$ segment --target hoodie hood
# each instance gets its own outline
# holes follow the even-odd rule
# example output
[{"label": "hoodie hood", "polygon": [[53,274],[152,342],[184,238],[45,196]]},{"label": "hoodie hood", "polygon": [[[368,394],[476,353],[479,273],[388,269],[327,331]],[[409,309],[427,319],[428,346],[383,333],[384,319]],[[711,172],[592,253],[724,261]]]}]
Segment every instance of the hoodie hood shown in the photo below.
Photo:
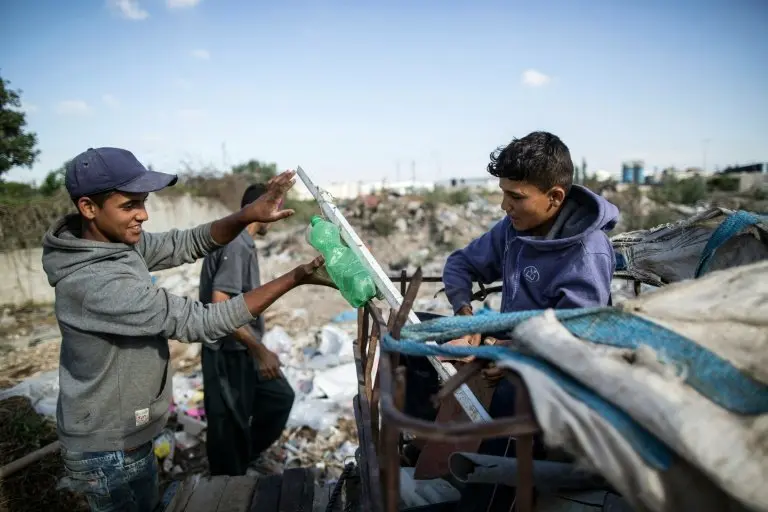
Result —
[{"label": "hoodie hood", "polygon": [[580,242],[596,231],[607,232],[614,228],[617,222],[619,213],[618,208],[603,197],[580,185],[573,185],[567,196],[561,209],[558,213],[554,224],[546,236],[533,236],[518,232],[518,239],[535,247],[540,250],[560,249]]},{"label": "hoodie hood", "polygon": [[42,263],[50,285],[55,286],[62,279],[95,262],[106,260],[114,260],[135,255],[135,249],[131,246],[120,243],[101,242],[78,238],[81,228],[79,214],[71,214],[60,219],[47,231],[43,239],[43,250]]}]

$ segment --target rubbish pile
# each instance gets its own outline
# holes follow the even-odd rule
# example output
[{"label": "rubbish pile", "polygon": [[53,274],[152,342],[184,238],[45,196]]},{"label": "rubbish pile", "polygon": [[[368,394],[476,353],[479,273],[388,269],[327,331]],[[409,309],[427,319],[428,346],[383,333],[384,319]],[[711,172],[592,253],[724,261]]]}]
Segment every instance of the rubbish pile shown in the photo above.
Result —
[{"label": "rubbish pile", "polygon": [[[356,377],[352,347],[355,316],[349,321],[349,315],[337,315],[343,323],[329,324],[317,329],[302,328],[302,311],[275,310],[267,317],[272,326],[263,339],[263,343],[280,357],[284,374],[294,390],[296,399],[284,434],[265,456],[274,467],[315,466],[321,480],[338,477],[346,460],[354,455],[357,445],[351,404],[356,388]],[[205,430],[207,425],[203,403],[205,391],[199,366],[195,364],[190,371],[176,373],[173,378],[173,401],[169,426],[155,441],[155,453],[161,460],[162,470],[175,479],[187,474],[205,471]],[[291,325],[291,331],[303,334],[294,338],[280,323]],[[177,353],[187,356],[186,351]]]}]

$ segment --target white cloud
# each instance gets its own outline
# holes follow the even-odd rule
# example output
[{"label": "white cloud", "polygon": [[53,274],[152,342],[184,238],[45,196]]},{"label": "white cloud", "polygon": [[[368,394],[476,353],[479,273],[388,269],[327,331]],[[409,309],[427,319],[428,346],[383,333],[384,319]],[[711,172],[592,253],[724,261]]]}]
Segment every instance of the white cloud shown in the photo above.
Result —
[{"label": "white cloud", "polygon": [[190,8],[195,6],[200,3],[201,0],[168,0],[166,1],[168,8],[172,9],[177,8]]},{"label": "white cloud", "polygon": [[531,87],[541,87],[546,85],[552,80],[549,76],[541,72],[534,69],[530,69],[523,72],[521,78],[522,84]]},{"label": "white cloud", "polygon": [[91,109],[89,105],[85,101],[79,100],[66,100],[59,102],[56,106],[56,113],[63,115],[84,115],[90,113]]},{"label": "white cloud", "polygon": [[121,16],[130,20],[143,20],[149,17],[149,13],[140,6],[137,0],[107,0],[110,6],[118,11]]},{"label": "white cloud", "polygon": [[209,60],[210,58],[210,53],[208,50],[202,49],[196,49],[191,52],[191,55],[196,58],[202,60]]},{"label": "white cloud", "polygon": [[110,94],[105,94],[102,96],[102,100],[108,107],[113,108],[117,108],[121,105],[120,104],[119,100],[114,96]]}]

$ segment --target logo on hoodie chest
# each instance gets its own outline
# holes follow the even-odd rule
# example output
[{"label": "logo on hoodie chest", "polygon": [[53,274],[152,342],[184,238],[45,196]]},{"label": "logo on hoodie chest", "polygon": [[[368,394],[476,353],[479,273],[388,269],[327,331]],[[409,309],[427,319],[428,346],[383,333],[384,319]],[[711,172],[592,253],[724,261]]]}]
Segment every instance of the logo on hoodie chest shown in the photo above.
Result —
[{"label": "logo on hoodie chest", "polygon": [[523,268],[522,274],[527,281],[533,283],[539,281],[540,277],[539,271],[535,266],[531,265]]}]

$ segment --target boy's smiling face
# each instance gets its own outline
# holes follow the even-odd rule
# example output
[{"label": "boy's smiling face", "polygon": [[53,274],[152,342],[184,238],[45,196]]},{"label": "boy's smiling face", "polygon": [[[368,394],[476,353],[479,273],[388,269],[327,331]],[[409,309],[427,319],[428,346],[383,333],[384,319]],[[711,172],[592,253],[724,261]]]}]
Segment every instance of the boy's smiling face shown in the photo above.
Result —
[{"label": "boy's smiling face", "polygon": [[566,194],[562,187],[556,186],[543,193],[537,186],[523,181],[517,181],[506,178],[499,178],[499,186],[503,193],[501,207],[510,219],[516,231],[532,232],[538,235],[546,234],[562,204]]},{"label": "boy's smiling face", "polygon": [[145,204],[148,194],[141,194],[114,192],[99,200],[84,197],[78,200],[77,206],[82,216],[90,222],[90,232],[84,237],[100,241],[133,245],[140,241],[142,230],[142,225],[148,218]]}]

